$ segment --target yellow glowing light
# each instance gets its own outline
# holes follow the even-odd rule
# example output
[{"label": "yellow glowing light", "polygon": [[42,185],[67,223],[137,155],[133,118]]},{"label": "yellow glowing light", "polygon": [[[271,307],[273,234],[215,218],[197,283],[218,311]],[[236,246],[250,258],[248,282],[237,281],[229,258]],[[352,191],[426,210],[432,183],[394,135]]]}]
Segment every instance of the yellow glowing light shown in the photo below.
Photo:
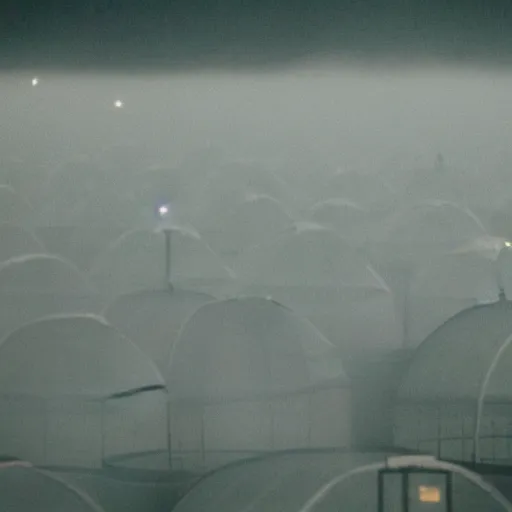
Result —
[{"label": "yellow glowing light", "polygon": [[505,241],[505,246],[509,248],[512,247],[512,242],[508,241]]},{"label": "yellow glowing light", "polygon": [[439,488],[430,486],[419,486],[418,493],[419,501],[423,503],[441,503],[441,492]]}]

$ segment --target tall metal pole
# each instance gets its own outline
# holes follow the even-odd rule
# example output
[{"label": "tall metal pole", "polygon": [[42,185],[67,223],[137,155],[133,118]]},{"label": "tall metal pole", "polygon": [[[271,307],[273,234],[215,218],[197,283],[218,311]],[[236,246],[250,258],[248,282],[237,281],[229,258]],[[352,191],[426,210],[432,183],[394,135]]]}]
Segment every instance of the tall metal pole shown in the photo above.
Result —
[{"label": "tall metal pole", "polygon": [[171,229],[164,229],[165,243],[165,282],[166,288],[172,288],[171,275]]},{"label": "tall metal pole", "polygon": [[173,470],[172,442],[172,438],[171,413],[171,406],[169,394],[167,391],[166,398],[166,430],[167,440],[166,438],[168,456],[169,470]]}]

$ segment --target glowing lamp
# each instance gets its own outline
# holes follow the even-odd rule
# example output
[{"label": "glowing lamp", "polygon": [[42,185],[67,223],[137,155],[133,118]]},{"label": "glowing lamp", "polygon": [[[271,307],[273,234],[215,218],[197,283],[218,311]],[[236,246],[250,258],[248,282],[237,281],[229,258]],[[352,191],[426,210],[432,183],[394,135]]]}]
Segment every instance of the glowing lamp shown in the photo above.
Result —
[{"label": "glowing lamp", "polygon": [[167,217],[167,214],[168,216],[170,210],[168,205],[160,205],[158,209],[158,213],[161,218]]},{"label": "glowing lamp", "polygon": [[418,486],[418,498],[420,502],[425,503],[430,503],[432,504],[437,503],[441,503],[441,492],[439,488],[431,486]]}]

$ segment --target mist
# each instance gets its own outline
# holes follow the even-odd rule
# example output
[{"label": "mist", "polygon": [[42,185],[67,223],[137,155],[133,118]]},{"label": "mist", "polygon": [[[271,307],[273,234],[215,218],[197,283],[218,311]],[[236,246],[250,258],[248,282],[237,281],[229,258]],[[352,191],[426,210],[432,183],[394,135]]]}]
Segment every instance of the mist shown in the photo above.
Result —
[{"label": "mist", "polygon": [[[414,6],[404,19],[396,7],[358,5],[345,18],[336,6],[293,12],[264,3],[234,24],[235,12],[219,5],[196,17],[197,6],[176,2],[171,31],[166,15],[150,30],[154,15],[130,3],[122,13],[94,2],[75,13],[52,8],[14,24],[0,78],[0,341],[0,478],[14,467],[22,489],[39,466],[77,486],[108,512],[201,511],[205,509],[308,511],[325,498],[321,510],[373,510],[382,502],[380,477],[391,468],[398,487],[388,488],[389,507],[398,510],[407,494],[418,503],[442,503],[455,486],[453,510],[512,510],[493,484],[511,499],[509,480],[500,471],[511,464],[510,386],[512,314],[512,146],[512,68],[508,67],[508,35],[493,29],[506,27],[493,10],[474,33],[481,11],[475,7],[460,26],[451,11]],[[350,486],[330,484],[351,474]],[[8,496],[17,507],[20,491]],[[2,453],[14,457],[4,467]],[[300,17],[308,10],[310,25]]]},{"label": "mist", "polygon": [[[2,74],[2,118],[10,121],[3,124],[3,154],[20,152],[27,156],[39,149],[44,152],[66,139],[65,152],[95,151],[110,143],[151,147],[155,157],[160,154],[178,159],[196,146],[214,145],[238,154],[233,156],[270,159],[320,158],[329,165],[378,171],[397,166],[419,167],[431,164],[437,153],[443,153],[448,161],[462,170],[471,171],[507,166],[511,158],[508,140],[512,106],[509,100],[512,75],[504,71],[489,72],[463,67],[436,66],[407,68],[344,67],[308,66],[280,72],[226,72],[101,74],[97,73],[33,73],[41,79],[37,87],[31,87],[32,74]],[[112,106],[117,99],[122,99],[125,108],[117,110]],[[13,127],[17,128],[19,136],[13,138]]]}]

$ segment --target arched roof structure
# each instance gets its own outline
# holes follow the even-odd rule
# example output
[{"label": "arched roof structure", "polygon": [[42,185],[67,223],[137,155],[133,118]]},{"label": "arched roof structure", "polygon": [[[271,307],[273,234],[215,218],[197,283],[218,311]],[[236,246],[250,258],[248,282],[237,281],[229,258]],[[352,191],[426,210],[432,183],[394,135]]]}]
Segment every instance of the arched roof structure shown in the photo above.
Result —
[{"label": "arched roof structure", "polygon": [[66,313],[91,313],[97,310],[97,296],[84,275],[73,265],[62,258],[40,254],[17,257],[7,261],[0,265],[0,339],[15,329],[25,324],[45,316]]},{"label": "arched roof structure", "polygon": [[16,257],[29,254],[35,254],[44,253],[43,245],[36,237],[33,233],[22,227],[11,223],[0,223],[0,263]]},{"label": "arched roof structure", "polygon": [[311,320],[329,340],[342,348],[360,350],[372,350],[378,347],[386,350],[400,343],[396,321],[392,294],[384,281],[361,254],[332,230],[313,224],[299,224],[296,229],[290,230],[274,240],[243,252],[234,268],[237,275],[238,294],[271,297]]},{"label": "arched roof structure", "polygon": [[498,303],[470,308],[454,316],[430,335],[415,352],[398,389],[395,420],[395,442],[397,446],[431,451],[444,458],[481,462],[501,460],[509,465],[506,449],[496,448],[497,440],[506,444],[508,437],[512,435],[507,426],[512,415],[509,371],[512,364],[512,303],[502,300]]},{"label": "arched roof structure", "polygon": [[0,290],[36,292],[47,291],[56,293],[61,292],[90,292],[91,288],[86,277],[74,265],[60,257],[43,254],[29,254],[13,258],[0,265]]},{"label": "arched roof structure", "polygon": [[456,204],[444,201],[428,201],[405,208],[393,214],[383,222],[377,244],[373,246],[374,257],[400,259],[415,262],[423,259],[427,259],[433,254],[437,254],[454,250],[471,241],[486,235],[485,227],[472,211]]},{"label": "arched roof structure", "polygon": [[13,396],[20,395],[48,398],[59,396],[73,396],[94,399],[106,398],[124,392],[143,388],[163,385],[163,381],[155,365],[129,340],[100,317],[92,315],[63,315],[39,320],[18,329],[9,335],[0,345],[0,392]]},{"label": "arched roof structure", "polygon": [[218,254],[230,257],[236,257],[242,250],[274,238],[292,226],[292,220],[278,201],[270,196],[262,195],[251,195],[244,201],[233,208],[227,215],[223,216],[207,235],[213,247]]},{"label": "arched roof structure", "polygon": [[175,288],[171,290],[146,290],[127,294],[118,297],[105,309],[104,314],[107,319],[130,339],[146,354],[151,358],[163,374],[167,373],[171,350],[178,337],[182,327],[190,317],[198,308],[207,303],[216,300],[211,296],[197,292],[195,292]]},{"label": "arched roof structure", "polygon": [[[419,507],[424,504],[419,501],[416,486],[437,484],[443,500],[448,492],[452,492],[452,510],[480,511],[485,509],[494,512],[511,510],[511,506],[502,495],[477,475],[452,464],[415,457],[391,457],[383,453],[320,453],[314,452],[286,453],[251,460],[227,466],[203,478],[177,505],[176,512],[197,512],[209,508],[228,512],[280,510],[284,512],[332,512],[342,510],[349,512],[378,510],[379,472],[391,467],[398,471],[407,472],[411,487],[410,500]],[[397,473],[388,485],[389,495],[384,491],[384,506],[393,504],[392,497],[401,496]],[[443,479],[451,479],[451,490],[443,488]]]},{"label": "arched roof structure", "polygon": [[271,300],[249,297],[209,303],[198,309],[184,326],[171,354],[168,381],[171,399],[213,402],[293,393],[332,381],[347,381],[340,359],[336,362],[336,354],[334,348],[311,323],[299,317],[287,308]]},{"label": "arched roof structure", "polygon": [[25,198],[16,192],[13,188],[8,185],[0,185],[0,222],[6,222],[16,224],[25,225],[33,220],[33,212],[32,207]]},{"label": "arched roof structure", "polygon": [[498,259],[501,248],[505,247],[506,240],[494,237],[483,237],[472,241],[452,251],[434,256],[415,267],[411,274],[407,292],[407,342],[409,346],[417,346],[440,325],[459,312],[478,304],[489,304],[499,300],[501,286],[499,276]]},{"label": "arched roof structure", "polygon": [[165,412],[166,394],[165,382],[154,364],[130,341],[101,318],[90,315],[65,315],[42,319],[22,327],[10,334],[0,345],[0,410],[4,420],[0,426],[0,449],[33,461],[39,465],[58,466],[99,467],[110,454],[131,453],[156,444],[158,448],[164,447],[166,442]]},{"label": "arched roof structure", "polygon": [[210,174],[209,178],[205,184],[202,196],[199,202],[196,225],[203,229],[210,229],[215,228],[218,222],[232,209],[243,202],[249,197],[255,195],[266,195],[274,198],[287,207],[291,200],[291,192],[287,184],[282,181],[276,174],[255,164],[243,162],[234,162],[223,166]]},{"label": "arched roof structure", "polygon": [[52,474],[37,469],[27,462],[6,459],[0,462],[0,492],[3,510],[21,512],[38,512],[42,511],[63,512],[102,512],[102,508],[91,499],[86,493]]},{"label": "arched roof structure", "polygon": [[333,195],[361,203],[369,209],[378,209],[387,204],[393,197],[395,193],[393,189],[390,185],[380,174],[374,173],[367,173],[355,171],[339,170],[328,179],[326,185],[326,197],[332,197]]},{"label": "arched roof structure", "polygon": [[350,388],[340,359],[335,349],[310,323],[273,301],[257,298],[246,298],[210,303],[203,306],[189,319],[173,349],[167,378],[171,407],[171,437],[173,458],[182,461],[184,468],[197,471],[219,466],[231,460],[241,460],[253,454],[273,451],[285,448],[328,447],[348,447],[351,437]]},{"label": "arched roof structure", "polygon": [[385,283],[353,247],[332,230],[316,224],[299,223],[295,229],[290,229],[277,238],[252,248],[242,255],[235,269],[242,283],[277,286],[325,286],[331,288],[349,287],[358,288],[368,288],[376,290],[387,291]]},{"label": "arched roof structure", "polygon": [[331,198],[317,203],[311,207],[308,213],[312,221],[319,224],[335,230],[339,235],[355,244],[359,244],[372,237],[371,228],[375,222],[371,222],[371,215],[370,211],[358,202],[342,198]]},{"label": "arched roof structure", "polygon": [[[107,250],[98,257],[91,270],[91,279],[106,296],[113,297],[130,292],[148,289],[167,288],[165,269],[165,238],[163,233],[143,230],[134,230],[126,233],[113,242]],[[221,289],[231,281],[233,274],[196,232],[181,227],[171,228],[171,283],[182,288],[207,293]]]}]

